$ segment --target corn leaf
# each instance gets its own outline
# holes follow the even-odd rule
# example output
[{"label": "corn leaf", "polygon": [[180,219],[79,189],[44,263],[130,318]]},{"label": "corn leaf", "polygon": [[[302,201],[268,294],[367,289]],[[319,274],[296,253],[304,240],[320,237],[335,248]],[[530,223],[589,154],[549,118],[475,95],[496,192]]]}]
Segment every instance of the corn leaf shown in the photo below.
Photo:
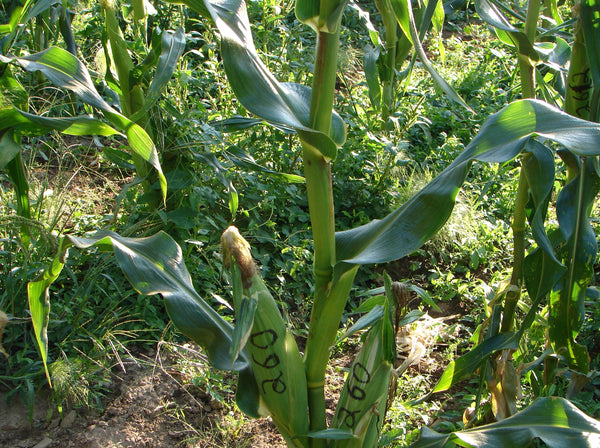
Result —
[{"label": "corn leaf", "polygon": [[437,0],[430,0],[424,14],[423,20],[418,31],[416,24],[412,4],[406,0],[393,0],[391,1],[399,26],[408,38],[409,35],[414,47],[416,53],[424,66],[430,74],[436,83],[444,92],[451,99],[472,113],[473,111],[460,96],[443,78],[435,69],[429,60],[421,43],[421,41],[430,25],[432,16],[435,13],[438,2]]},{"label": "corn leaf", "polygon": [[477,428],[448,434],[441,434],[427,428],[423,428],[420,439],[411,445],[411,448],[441,448],[459,445],[472,448],[523,448],[532,446],[533,440],[537,438],[544,442],[549,448],[562,448],[566,445],[581,448],[592,448],[600,445],[600,422],[589,417],[565,399],[556,397],[546,397],[539,399],[522,411],[502,421]]},{"label": "corn leaf", "polygon": [[[329,135],[311,129],[309,122],[311,88],[296,84],[278,82],[258,56],[253,41],[244,0],[215,0],[205,3],[221,35],[221,49],[224,67],[230,84],[238,99],[244,107],[254,114],[270,122],[281,124],[295,129],[303,141],[320,150],[323,156],[329,160],[336,159],[337,147],[342,145],[345,140],[345,128],[342,120],[335,112],[332,118],[331,130]],[[197,8],[197,2],[185,0],[182,2],[193,8]]]},{"label": "corn leaf", "polygon": [[298,20],[308,25],[316,31],[322,31],[330,33],[335,33],[339,24],[339,19],[349,1],[347,0],[297,0],[295,10]]},{"label": "corn leaf", "polygon": [[560,281],[558,291],[554,291],[550,296],[549,337],[555,351],[563,355],[570,367],[586,375],[589,368],[589,355],[586,347],[574,341],[582,325],[587,289],[594,276],[594,266],[598,249],[596,238],[589,219],[589,215],[600,188],[600,179],[595,169],[593,160],[589,158],[582,163],[577,176],[563,188],[557,200],[556,207],[557,216],[564,239],[564,257],[568,272]]},{"label": "corn leaf", "polygon": [[49,320],[50,304],[49,287],[58,277],[64,265],[61,257],[57,257],[52,263],[48,269],[46,269],[39,280],[30,282],[27,286],[30,313],[36,339],[41,356],[48,382],[51,386],[51,378],[47,367],[48,345],[47,329]]},{"label": "corn leaf", "polygon": [[510,36],[511,41],[517,48],[520,55],[529,59],[534,63],[540,59],[538,54],[525,33],[521,30],[512,25],[495,4],[487,0],[477,0],[475,3],[476,11],[483,20],[494,27],[500,34],[504,33]]},{"label": "corn leaf", "polygon": [[355,229],[336,233],[336,251],[338,262],[361,264],[389,262],[412,253],[441,228],[450,215],[457,194],[473,161],[503,163],[516,157],[524,148],[530,138],[539,136],[556,141],[578,155],[591,156],[600,154],[600,125],[573,117],[543,102],[534,100],[522,100],[512,103],[487,119],[479,133],[455,161],[424,188],[400,207],[382,220],[376,220]]},{"label": "corn leaf", "polygon": [[14,136],[12,132],[8,131],[9,132],[0,132],[0,169],[5,169],[10,161],[11,161],[21,152],[22,148],[20,144],[15,141]]},{"label": "corn leaf", "polygon": [[550,197],[554,186],[555,174],[554,156],[551,150],[535,140],[531,140],[527,146],[526,150],[531,153],[531,157],[525,161],[524,166],[534,208],[529,218],[533,236],[538,245],[547,253],[551,260],[561,267],[562,265],[555,255],[553,246],[545,231],[544,224],[546,217]]},{"label": "corn leaf", "polygon": [[76,94],[85,102],[105,112],[108,119],[125,133],[129,141],[132,151],[148,162],[157,171],[163,197],[166,197],[166,180],[162,171],[156,149],[153,142],[144,129],[121,114],[109,105],[98,93],[85,66],[74,56],[68,52],[58,47],[51,47],[43,51],[29,56],[10,58],[0,55],[0,61],[8,63],[15,60],[24,68],[29,71],[40,71],[52,82],[58,86],[72,91]]},{"label": "corn leaf", "polygon": [[[491,354],[499,350],[508,349],[516,349],[518,345],[517,333],[501,333],[485,340],[480,344],[476,346],[464,355],[450,362],[436,385],[427,396],[431,394],[448,390],[455,384],[460,381],[471,376],[479,366],[482,360]],[[422,402],[426,397],[417,400]]]},{"label": "corn leaf", "polygon": [[176,67],[178,61],[185,47],[185,34],[183,29],[179,28],[176,32],[164,31],[161,36],[161,51],[155,73],[150,84],[145,94],[143,108],[138,111],[131,117],[133,121],[138,121],[156,102],[160,97],[162,91],[171,79]]},{"label": "corn leaf", "polygon": [[377,443],[383,422],[380,416],[384,416],[388,393],[388,385],[392,374],[391,370],[396,357],[395,334],[393,319],[395,314],[395,301],[391,285],[391,279],[386,273],[384,277],[386,294],[383,306],[377,306],[366,315],[364,320],[361,324],[357,323],[349,332],[358,330],[357,326],[364,328],[367,323],[372,325],[365,338],[362,346],[351,367],[339,399],[333,422],[333,427],[343,430],[350,430],[356,439],[346,442],[334,442],[331,448],[358,448],[375,447]]},{"label": "corn leaf", "polygon": [[134,288],[143,295],[160,294],[165,301],[167,311],[175,326],[184,334],[204,348],[212,365],[220,369],[240,371],[240,381],[244,380],[244,389],[237,392],[242,407],[251,415],[256,415],[258,407],[258,394],[257,387],[250,372],[247,352],[242,349],[236,360],[232,361],[230,354],[233,332],[232,326],[204,301],[193,288],[191,278],[184,263],[181,248],[164,231],[147,238],[124,238],[113,232],[100,232],[91,238],[66,237],[61,244],[62,251],[52,264],[50,269],[43,273],[41,279],[28,285],[29,299],[36,336],[45,364],[47,349],[47,339],[45,333],[47,327],[49,306],[48,289],[61,271],[67,248],[72,246],[82,249],[97,247],[100,251],[113,251],[119,265]]}]

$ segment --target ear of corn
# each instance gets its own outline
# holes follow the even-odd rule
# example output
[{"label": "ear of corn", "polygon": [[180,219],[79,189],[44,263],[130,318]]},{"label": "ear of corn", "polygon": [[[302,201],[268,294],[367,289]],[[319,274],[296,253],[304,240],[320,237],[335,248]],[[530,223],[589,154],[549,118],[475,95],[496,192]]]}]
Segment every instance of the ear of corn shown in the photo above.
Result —
[{"label": "ear of corn", "polygon": [[354,440],[337,441],[331,445],[335,448],[365,448],[377,446],[380,431],[385,413],[389,384],[395,357],[394,303],[391,290],[391,280],[386,276],[386,290],[385,311],[380,319],[374,323],[364,339],[363,344],[350,369],[338,403],[333,422],[333,428],[349,429],[355,436]]},{"label": "ear of corn", "polygon": [[[233,276],[238,278],[232,282],[242,288],[242,294],[234,293],[234,306],[236,310],[236,320],[245,322],[240,344],[245,343],[245,348],[250,355],[253,372],[258,385],[262,407],[271,417],[289,446],[305,447],[308,428],[308,413],[306,377],[302,359],[292,334],[288,331],[275,301],[259,275],[250,253],[250,247],[233,225],[225,231],[221,240],[226,263],[230,265]],[[242,306],[243,301],[256,302],[252,323],[248,324],[248,320],[239,313],[247,307]],[[233,348],[234,353],[240,351],[242,346]]]}]

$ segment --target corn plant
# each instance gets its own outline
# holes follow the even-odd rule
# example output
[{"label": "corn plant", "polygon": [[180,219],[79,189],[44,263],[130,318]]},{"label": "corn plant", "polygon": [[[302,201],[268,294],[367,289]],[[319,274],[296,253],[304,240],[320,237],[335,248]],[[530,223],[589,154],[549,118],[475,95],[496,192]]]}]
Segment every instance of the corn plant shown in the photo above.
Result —
[{"label": "corn plant", "polygon": [[[106,77],[111,87],[119,93],[120,101],[117,109],[100,96],[85,65],[75,56],[76,50],[65,3],[60,13],[60,29],[69,52],[55,46],[43,48],[40,52],[28,55],[10,55],[14,42],[18,40],[26,26],[58,2],[37,2],[29,1],[15,7],[9,23],[0,27],[2,38],[2,49],[0,53],[2,89],[2,122],[0,126],[2,155],[0,169],[6,170],[14,186],[17,206],[17,215],[26,220],[30,220],[27,174],[21,156],[21,138],[42,135],[54,129],[65,134],[78,135],[122,135],[127,138],[132,149],[131,156],[148,195],[154,195],[153,182],[157,181],[160,192],[154,202],[156,206],[166,199],[166,180],[159,161],[159,155],[154,142],[156,132],[151,125],[149,111],[155,105],[166,85],[171,78],[183,50],[184,40],[182,29],[175,32],[157,30],[152,36],[152,47],[148,48],[143,62],[135,66],[118,24],[115,5],[109,2],[104,2],[106,33],[107,39],[104,43],[106,57],[109,62]],[[58,118],[38,117],[27,112],[27,93],[12,73],[9,64],[17,64],[27,70],[39,73],[59,87],[67,89],[76,94],[82,100],[103,113],[108,123],[83,115],[78,117]],[[26,224],[21,233],[22,240],[28,241],[28,232]],[[111,67],[115,67],[116,77],[112,76]],[[140,14],[139,8],[134,8],[136,14]],[[112,58],[107,49],[112,48]]]},{"label": "corn plant", "polygon": [[[470,359],[473,353],[482,354],[479,348],[485,346],[484,357],[496,353],[481,364],[481,376],[491,393],[493,414],[499,421],[515,413],[520,387],[520,375],[513,363],[512,354],[517,345],[500,350],[489,342],[494,338],[514,334],[517,311],[524,287],[533,302],[529,312],[519,324],[519,336],[531,326],[541,303],[548,303],[548,346],[552,348],[544,354],[545,371],[542,378],[532,371],[532,382],[537,395],[545,395],[550,391],[559,370],[559,361],[568,367],[570,375],[568,396],[574,396],[589,379],[589,357],[587,348],[575,341],[583,320],[585,299],[591,293],[588,289],[592,280],[597,247],[589,216],[600,187],[597,173],[593,167],[597,162],[596,156],[573,153],[569,148],[560,148],[557,154],[565,165],[567,174],[556,200],[558,228],[547,221],[555,182],[561,178],[556,171],[554,157],[549,145],[532,141],[521,157],[521,169],[515,201],[512,224],[514,249],[512,274],[506,285],[498,289],[480,346],[464,357]],[[600,29],[594,19],[598,14],[598,3],[584,1],[575,8],[574,29],[571,48],[564,39],[565,26],[554,8],[550,8],[554,29],[539,28],[541,2],[528,2],[524,11],[516,11],[501,2],[482,0],[475,3],[481,17],[495,27],[496,34],[504,41],[514,47],[518,54],[522,97],[535,98],[539,92],[547,100],[564,108],[566,112],[580,118],[598,122],[598,62],[600,58],[597,48]],[[462,376],[455,371],[444,375],[434,390],[444,390]],[[538,247],[525,255],[527,224]],[[519,19],[515,25],[504,15],[503,10]]]},{"label": "corn plant", "polygon": [[[423,47],[422,42],[431,27],[438,35],[443,27],[444,13],[442,2],[437,1],[413,3],[401,0],[375,0],[375,5],[381,17],[385,33],[380,33],[371,22],[368,14],[355,4],[352,5],[364,20],[369,31],[369,36],[374,47],[368,47],[365,52],[364,61],[364,69],[371,102],[374,109],[381,112],[381,117],[385,122],[396,111],[397,91],[396,84],[410,77],[415,61],[419,59],[436,84],[448,97],[467,110],[472,111],[468,105],[448,83],[440,76],[427,56]],[[401,71],[405,61],[410,54],[414,50],[408,69]]]},{"label": "corn plant", "polygon": [[[88,116],[61,118],[47,118],[28,113],[18,107],[24,108],[25,104],[22,98],[26,96],[25,90],[5,66],[2,78],[2,93],[3,101],[0,113],[2,119],[0,129],[2,136],[2,164],[0,168],[6,168],[15,188],[20,215],[29,219],[27,191],[27,181],[21,155],[20,138],[25,135],[42,135],[50,130],[57,130],[65,134],[76,135],[124,135],[128,140],[133,154],[156,170],[163,198],[166,196],[166,180],[162,172],[156,149],[152,140],[143,128],[130,120],[107,103],[98,93],[84,64],[68,52],[58,47],[51,47],[41,52],[22,57],[0,55],[0,62],[6,64],[17,64],[30,71],[39,71],[56,85],[66,88],[77,94],[86,103],[102,111],[107,118],[110,124]],[[10,97],[21,98],[19,101],[11,101]]]},{"label": "corn plant", "polygon": [[[180,247],[165,232],[144,238],[127,238],[105,231],[88,238],[65,236],[61,241],[58,256],[38,281],[29,283],[28,290],[34,332],[43,358],[47,362],[47,330],[50,307],[49,287],[59,275],[70,247],[114,252],[116,259],[134,288],[142,294],[161,294],[175,327],[202,346],[214,368],[238,371],[237,403],[241,410],[253,417],[269,415],[289,447],[376,447],[384,418],[390,378],[395,360],[395,294],[390,280],[386,278],[386,294],[379,305],[361,319],[359,327],[365,331],[361,347],[350,369],[330,426],[326,421],[325,371],[354,279],[360,265],[389,262],[410,254],[439,230],[451,213],[458,192],[473,162],[504,163],[524,153],[530,161],[527,167],[533,179],[554,154],[537,140],[552,140],[576,157],[596,157],[600,152],[600,125],[569,115],[546,103],[531,99],[514,102],[488,118],[478,134],[461,155],[410,200],[384,218],[349,230],[337,231],[332,183],[332,166],[346,139],[343,121],[333,110],[341,16],[347,2],[338,0],[297,0],[296,17],[315,31],[317,38],[312,87],[279,82],[256,54],[244,0],[184,1],[186,5],[213,21],[221,36],[221,54],[229,82],[239,101],[250,112],[275,125],[293,128],[300,140],[314,246],[312,307],[305,350],[301,353],[252,257],[251,247],[234,226],[226,229],[221,238],[224,265],[228,268],[232,291],[231,303],[223,304],[235,309],[235,326],[223,318],[195,290]],[[472,446],[482,446],[483,440],[494,441],[490,446],[527,446],[535,436],[554,444],[576,439],[578,446],[593,446],[600,435],[600,426],[562,399],[546,399],[509,421],[463,434],[439,435],[426,430],[417,446],[444,446],[460,439]],[[482,356],[504,349],[515,349],[527,325],[516,331],[498,332],[452,364],[435,390],[443,390],[478,367]],[[545,203],[547,196],[532,188],[535,201]]]}]

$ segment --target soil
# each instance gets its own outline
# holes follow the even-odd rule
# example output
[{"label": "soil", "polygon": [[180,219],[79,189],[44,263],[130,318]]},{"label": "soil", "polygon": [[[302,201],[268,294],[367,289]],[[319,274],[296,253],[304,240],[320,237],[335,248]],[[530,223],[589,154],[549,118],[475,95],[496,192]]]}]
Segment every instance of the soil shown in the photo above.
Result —
[{"label": "soil", "polygon": [[[215,400],[199,387],[185,381],[170,355],[162,355],[158,361],[124,363],[125,371],[113,373],[110,391],[102,402],[102,411],[85,408],[67,408],[59,415],[54,401],[48,392],[36,398],[32,420],[28,418],[29,412],[19,397],[0,401],[0,447],[20,448],[115,448],[140,447],[155,448],[178,447],[217,447],[236,446],[284,448],[285,444],[269,419],[247,420],[232,405],[228,408],[220,401]],[[233,430],[233,422],[245,421]],[[229,431],[222,431],[223,427],[229,427]],[[229,440],[223,440],[224,433]]]},{"label": "soil", "polygon": [[[170,448],[174,447],[215,448],[228,447],[285,448],[286,444],[269,418],[251,420],[243,416],[235,406],[233,394],[227,395],[223,401],[213,399],[210,395],[190,382],[184,375],[176,357],[169,353],[157,355],[150,353],[143,355],[136,355],[136,359],[121,363],[119,370],[112,374],[110,390],[102,401],[102,411],[86,408],[64,408],[60,416],[49,390],[36,396],[33,417],[29,419],[29,411],[18,395],[10,400],[0,399],[0,447],[21,448]],[[327,378],[327,393],[328,417],[333,418],[333,410],[343,383],[343,370],[351,363],[353,355],[347,355],[332,361]],[[0,390],[0,397],[7,392]]]}]

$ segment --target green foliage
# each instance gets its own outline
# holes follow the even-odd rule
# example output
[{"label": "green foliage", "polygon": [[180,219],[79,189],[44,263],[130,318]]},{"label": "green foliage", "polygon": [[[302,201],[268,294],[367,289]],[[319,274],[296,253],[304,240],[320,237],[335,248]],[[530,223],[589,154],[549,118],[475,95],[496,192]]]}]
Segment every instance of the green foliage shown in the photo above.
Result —
[{"label": "green foliage", "polygon": [[[441,39],[442,3],[376,2],[382,23],[372,4],[345,12],[346,2],[297,2],[296,6],[265,2],[185,0],[187,7],[160,2],[154,15],[140,5],[82,5],[72,19],[61,4],[26,2],[1,16],[2,126],[0,143],[1,195],[0,266],[9,274],[0,278],[0,307],[9,317],[3,340],[13,364],[0,373],[3,384],[28,397],[44,375],[53,382],[58,402],[94,403],[101,396],[108,370],[95,369],[92,360],[128,353],[127,342],[161,338],[168,329],[160,299],[143,294],[160,294],[177,329],[203,346],[214,367],[240,371],[237,390],[238,406],[252,417],[269,411],[290,446],[376,446],[381,431],[392,364],[390,315],[369,314],[362,348],[354,358],[332,427],[326,425],[322,380],[341,323],[353,323],[349,308],[365,310],[353,288],[371,289],[383,269],[397,269],[397,276],[421,283],[436,300],[461,302],[478,308],[462,322],[472,343],[456,340],[442,357],[451,362],[437,384],[422,392],[444,392],[479,369],[480,388],[468,386],[458,407],[475,405],[478,418],[503,406],[517,410],[512,391],[521,374],[529,395],[524,402],[555,393],[576,397],[568,382],[596,380],[586,350],[596,354],[594,277],[595,230],[590,217],[597,192],[598,124],[560,113],[572,40],[565,25],[552,29],[546,17],[560,23],[556,10],[546,12],[540,27],[531,27],[532,12],[499,8],[497,3],[475,2],[481,18],[494,25],[499,41],[491,41],[482,25],[452,22],[471,13],[454,12],[444,25],[453,37]],[[114,209],[104,207],[101,215],[77,211],[62,217],[63,201],[47,210],[48,199],[33,177],[47,151],[93,157],[94,169],[108,177],[123,173]],[[233,223],[243,231],[260,266],[260,291],[244,287],[232,272],[233,301],[221,273],[236,263],[218,258],[220,232]],[[277,326],[278,344],[265,362],[247,341]],[[93,255],[65,250],[72,245],[86,250],[93,246],[116,253],[118,265],[91,262]],[[531,405],[574,417],[582,415],[563,401],[540,400]],[[483,437],[509,437],[494,426],[466,430],[471,444]],[[61,135],[95,135],[87,150],[69,148]],[[522,252],[523,274],[513,274],[520,288],[503,287],[507,270],[518,261]],[[466,440],[459,433],[438,435],[425,430],[420,443]],[[545,101],[519,100],[515,78],[518,65],[524,97],[532,86]],[[597,395],[586,390],[579,398],[588,413],[597,414]],[[81,234],[99,227],[109,230],[92,237],[55,237],[52,232]],[[37,68],[55,85],[75,92],[77,96],[55,89],[50,98]],[[528,410],[496,425],[528,422]],[[198,380],[229,387],[216,372]],[[302,366],[293,336],[306,339]],[[581,24],[590,43],[597,30],[590,21]],[[274,396],[266,393],[294,383],[299,387]],[[372,274],[358,268],[359,264],[380,263]],[[32,332],[18,332],[22,321],[34,323]],[[400,72],[414,44],[415,52],[406,71]],[[282,370],[282,377],[271,377],[271,363]],[[462,424],[448,422],[444,430],[458,431]],[[49,24],[60,16],[60,36]],[[507,240],[512,212],[514,243]],[[391,432],[378,443],[393,443]],[[586,69],[574,58],[570,68]],[[507,56],[513,47],[521,62]],[[23,293],[29,281],[29,308]],[[510,436],[526,433],[510,426]],[[586,54],[593,66],[594,46]],[[416,405],[408,413],[427,413]],[[433,38],[423,41],[432,24]],[[128,292],[128,280],[139,294]],[[518,446],[530,442],[528,432]]]}]

